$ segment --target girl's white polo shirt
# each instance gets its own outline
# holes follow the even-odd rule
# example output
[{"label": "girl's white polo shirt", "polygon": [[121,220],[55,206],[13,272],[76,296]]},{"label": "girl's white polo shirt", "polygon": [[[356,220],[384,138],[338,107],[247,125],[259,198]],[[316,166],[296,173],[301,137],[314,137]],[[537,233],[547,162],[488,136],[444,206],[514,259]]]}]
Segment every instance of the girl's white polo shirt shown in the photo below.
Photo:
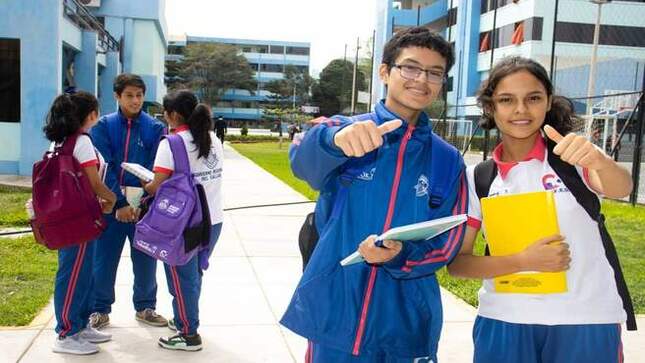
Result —
[{"label": "girl's white polo shirt", "polygon": [[[572,194],[547,162],[547,152],[544,140],[538,137],[534,147],[525,160],[515,163],[501,162],[502,143],[494,150],[493,157],[498,169],[498,174],[491,185],[489,196],[548,190],[553,190],[555,194],[560,234],[564,236],[570,247],[572,261],[566,273],[567,277],[568,292],[559,294],[521,294],[495,293],[493,281],[485,278],[479,293],[479,315],[512,323],[553,325],[568,324],[599,324],[624,322],[627,318],[617,291],[612,268],[606,258],[597,224],[577,202]],[[475,191],[474,176],[474,166],[469,166],[467,170],[469,197],[468,225],[477,229],[481,227],[485,236],[485,226],[482,222],[480,202]],[[576,167],[588,187],[587,171]]]},{"label": "girl's white polo shirt", "polygon": [[[207,199],[210,214],[211,224],[217,224],[223,222],[222,197],[221,187],[222,183],[223,148],[221,142],[212,131],[210,132],[211,140],[211,149],[207,157],[198,158],[198,151],[197,147],[193,142],[193,137],[187,125],[183,125],[174,130],[176,134],[182,137],[187,151],[191,172],[196,182],[203,185]],[[170,174],[174,171],[174,159],[167,139],[163,139],[159,144],[154,164],[153,171]]]}]

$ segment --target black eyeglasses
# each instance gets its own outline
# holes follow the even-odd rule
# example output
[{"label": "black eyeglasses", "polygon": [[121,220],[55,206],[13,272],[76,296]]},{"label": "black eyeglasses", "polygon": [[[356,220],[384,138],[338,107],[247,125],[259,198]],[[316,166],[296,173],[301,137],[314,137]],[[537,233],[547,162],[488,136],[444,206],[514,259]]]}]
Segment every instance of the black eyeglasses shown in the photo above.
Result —
[{"label": "black eyeglasses", "polygon": [[426,80],[427,82],[435,84],[442,84],[446,82],[446,76],[444,72],[440,70],[435,69],[431,69],[427,70],[422,68],[410,65],[400,64],[394,64],[393,67],[398,68],[402,77],[408,80],[416,80],[422,75],[420,74],[425,74]]}]

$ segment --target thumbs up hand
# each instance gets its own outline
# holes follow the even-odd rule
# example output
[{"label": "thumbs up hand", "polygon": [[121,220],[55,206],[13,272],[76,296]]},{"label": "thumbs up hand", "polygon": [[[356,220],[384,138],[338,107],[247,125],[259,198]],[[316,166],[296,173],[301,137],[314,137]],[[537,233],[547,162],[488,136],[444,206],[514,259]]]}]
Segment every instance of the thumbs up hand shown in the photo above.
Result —
[{"label": "thumbs up hand", "polygon": [[375,122],[371,120],[356,122],[351,125],[344,128],[334,135],[334,144],[341,149],[346,156],[351,157],[360,157],[380,147],[383,143],[383,135],[399,128],[402,124],[401,120],[398,119],[385,122],[378,127]]},{"label": "thumbs up hand", "polygon": [[572,133],[562,136],[559,132],[549,125],[544,125],[544,131],[547,137],[555,142],[554,154],[559,155],[562,160],[572,165],[577,165],[590,170],[599,170],[611,165],[611,160],[602,150],[592,143],[586,138]]}]

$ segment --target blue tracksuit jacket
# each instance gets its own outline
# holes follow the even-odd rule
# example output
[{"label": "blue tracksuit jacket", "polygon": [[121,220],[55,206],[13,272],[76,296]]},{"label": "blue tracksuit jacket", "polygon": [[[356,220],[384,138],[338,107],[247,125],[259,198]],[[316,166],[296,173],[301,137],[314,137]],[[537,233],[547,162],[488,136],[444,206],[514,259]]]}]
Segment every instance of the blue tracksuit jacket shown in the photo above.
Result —
[{"label": "blue tracksuit jacket", "polygon": [[164,124],[142,111],[136,119],[128,120],[120,111],[102,116],[97,124],[92,128],[91,133],[93,143],[108,163],[108,167],[104,183],[118,196],[114,211],[128,204],[119,186],[127,186],[142,187],[137,177],[123,170],[120,165],[124,161],[139,164],[151,170],[155,158],[158,145],[165,128]]},{"label": "blue tracksuit jacket", "polygon": [[[291,167],[296,176],[306,181],[321,193],[316,208],[316,224],[320,238],[317,246],[281,321],[284,326],[314,342],[356,355],[362,354],[377,355],[385,353],[398,357],[424,357],[436,354],[442,323],[442,311],[439,288],[434,272],[448,263],[459,251],[465,230],[464,224],[428,241],[404,243],[401,253],[383,265],[356,264],[345,267],[340,266],[339,261],[356,250],[359,243],[371,234],[378,234],[393,227],[466,212],[467,194],[463,160],[460,156],[455,159],[461,164],[444,171],[451,173],[450,191],[440,207],[431,210],[429,203],[428,179],[430,175],[431,128],[427,115],[422,113],[415,128],[405,122],[400,128],[385,135],[384,144],[378,149],[361,158],[348,158],[333,143],[334,134],[353,121],[347,117],[336,117],[309,130],[301,142],[290,150]],[[340,183],[338,175],[347,168],[360,168],[349,187],[346,202],[336,219],[329,217]],[[376,107],[377,124],[401,118],[388,110],[382,101]]]}]

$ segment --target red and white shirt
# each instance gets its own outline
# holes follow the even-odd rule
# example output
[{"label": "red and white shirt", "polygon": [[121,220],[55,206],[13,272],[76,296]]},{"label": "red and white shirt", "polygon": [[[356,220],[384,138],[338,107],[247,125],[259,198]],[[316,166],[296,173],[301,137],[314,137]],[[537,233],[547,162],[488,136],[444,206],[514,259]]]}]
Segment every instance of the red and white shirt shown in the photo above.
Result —
[{"label": "red and white shirt", "polygon": [[[206,158],[199,158],[197,146],[193,142],[193,137],[187,125],[180,126],[172,131],[182,137],[186,148],[191,172],[196,182],[203,185],[207,199],[210,213],[211,225],[223,222],[222,197],[221,187],[222,183],[223,148],[221,142],[216,136],[214,132],[210,131],[211,141],[211,150]],[[156,173],[162,173],[171,174],[174,170],[174,161],[171,149],[167,139],[163,139],[159,144],[154,164],[153,171]]]},{"label": "red and white shirt", "polygon": [[[78,136],[73,152],[73,157],[80,163],[81,167],[96,166],[100,176],[102,180],[105,173],[106,165],[103,157],[94,146],[89,136],[83,134]],[[56,144],[52,142],[48,151],[53,151],[55,146],[59,146],[61,144]]]},{"label": "red and white shirt", "polygon": [[[626,317],[616,286],[612,269],[606,258],[597,224],[586,212],[548,163],[545,141],[540,136],[525,160],[518,162],[501,162],[502,148],[501,144],[493,151],[493,157],[498,169],[498,174],[491,184],[489,195],[510,194],[549,190],[554,190],[560,233],[569,245],[572,259],[570,269],[566,271],[568,291],[560,294],[526,294],[496,293],[492,279],[484,279],[482,287],[479,292],[479,315],[512,323],[553,325],[566,324],[604,324],[624,322]],[[482,224],[481,206],[475,190],[474,177],[474,166],[468,166],[467,171],[469,195],[468,225],[477,229],[482,228],[485,236],[485,224]],[[587,171],[576,167],[588,187],[593,191],[589,185]]]}]

